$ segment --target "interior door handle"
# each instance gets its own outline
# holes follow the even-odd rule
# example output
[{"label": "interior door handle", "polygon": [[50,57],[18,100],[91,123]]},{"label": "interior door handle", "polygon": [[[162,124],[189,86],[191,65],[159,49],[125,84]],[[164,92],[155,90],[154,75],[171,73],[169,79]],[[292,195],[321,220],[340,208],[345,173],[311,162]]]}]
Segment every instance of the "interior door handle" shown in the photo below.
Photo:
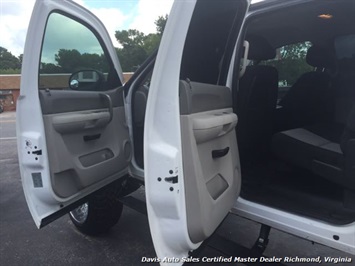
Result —
[{"label": "interior door handle", "polygon": [[93,135],[87,135],[83,136],[83,138],[85,142],[95,140],[100,138],[101,134],[97,134]]},{"label": "interior door handle", "polygon": [[113,106],[111,98],[108,94],[104,93],[100,93],[100,95],[106,102],[107,100],[109,112],[110,116],[110,118],[108,122],[109,124],[112,121],[113,117]]},{"label": "interior door handle", "polygon": [[223,156],[227,155],[230,149],[231,148],[227,147],[226,148],[218,150],[213,150],[212,153],[212,157],[213,159],[218,158],[225,157]]}]

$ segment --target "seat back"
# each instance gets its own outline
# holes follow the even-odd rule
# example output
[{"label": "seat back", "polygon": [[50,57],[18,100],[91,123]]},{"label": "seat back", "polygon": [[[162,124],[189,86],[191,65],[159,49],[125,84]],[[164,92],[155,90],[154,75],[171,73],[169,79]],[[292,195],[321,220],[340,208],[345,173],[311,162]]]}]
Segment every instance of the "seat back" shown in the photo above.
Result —
[{"label": "seat back", "polygon": [[316,68],[316,71],[304,73],[289,90],[285,96],[281,100],[279,104],[282,108],[285,117],[284,122],[288,125],[284,128],[297,128],[321,122],[329,122],[333,120],[334,110],[334,91],[332,85],[332,77],[323,69],[330,69],[334,68],[334,58],[326,50],[319,46],[311,46],[307,53],[306,60],[308,64]]},{"label": "seat back", "polygon": [[[270,144],[273,131],[272,128],[273,115],[276,107],[278,86],[278,73],[275,67],[261,65],[247,66],[245,73],[239,82],[239,89],[237,95],[237,109],[238,119],[237,132],[240,158],[244,163],[252,163],[263,159],[269,151]],[[261,61],[275,58],[276,54],[275,50],[264,38],[253,36],[247,38],[250,45],[248,57],[249,60]]]}]

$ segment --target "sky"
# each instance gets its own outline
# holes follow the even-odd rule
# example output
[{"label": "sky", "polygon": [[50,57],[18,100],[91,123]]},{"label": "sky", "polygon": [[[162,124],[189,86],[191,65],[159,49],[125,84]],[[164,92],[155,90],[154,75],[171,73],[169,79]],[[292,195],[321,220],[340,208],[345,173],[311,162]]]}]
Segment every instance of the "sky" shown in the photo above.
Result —
[{"label": "sky", "polygon": [[[114,36],[116,30],[132,29],[136,29],[146,34],[156,32],[156,27],[154,22],[158,17],[169,13],[172,5],[173,0],[73,0],[88,9],[98,17],[104,24],[111,37],[114,46],[119,46]],[[0,0],[0,46],[7,49],[16,56],[18,56],[23,53],[24,45],[28,26],[35,0]]]}]

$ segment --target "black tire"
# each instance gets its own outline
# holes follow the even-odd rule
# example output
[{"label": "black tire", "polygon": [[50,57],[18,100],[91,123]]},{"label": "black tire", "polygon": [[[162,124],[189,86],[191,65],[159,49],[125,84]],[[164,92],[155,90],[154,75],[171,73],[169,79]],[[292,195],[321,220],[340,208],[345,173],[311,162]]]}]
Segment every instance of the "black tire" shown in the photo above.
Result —
[{"label": "black tire", "polygon": [[[80,206],[69,213],[69,217],[78,230],[83,233],[89,235],[96,235],[106,233],[118,222],[122,212],[123,206],[118,197],[120,189],[117,184],[110,186],[102,189],[93,195],[88,201],[88,202]],[[86,215],[81,217],[80,214],[82,211],[86,211]]]},{"label": "black tire", "polygon": [[3,106],[1,104],[0,106],[0,112],[1,114],[4,110]]}]

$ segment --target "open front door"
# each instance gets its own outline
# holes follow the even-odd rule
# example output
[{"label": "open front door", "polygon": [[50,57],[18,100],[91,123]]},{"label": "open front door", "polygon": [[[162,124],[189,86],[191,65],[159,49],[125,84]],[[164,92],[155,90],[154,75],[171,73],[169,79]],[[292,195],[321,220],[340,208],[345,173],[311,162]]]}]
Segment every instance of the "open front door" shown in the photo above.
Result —
[{"label": "open front door", "polygon": [[145,179],[148,213],[151,233],[157,255],[162,265],[172,263],[183,264],[188,256],[188,252],[196,248],[213,233],[226,216],[239,195],[241,183],[239,159],[235,129],[237,122],[237,117],[232,108],[232,91],[225,85],[233,51],[248,7],[248,1],[204,1],[176,1],[171,11],[158,54],[152,79],[145,121]]},{"label": "open front door", "polygon": [[104,26],[93,14],[71,1],[61,1],[47,0],[36,2],[28,31],[22,68],[21,91],[17,106],[17,125],[18,151],[22,182],[28,206],[37,226],[41,227],[69,211],[79,200],[115,180],[126,175],[131,157],[131,148],[125,116],[122,86],[122,74],[115,50]]}]

